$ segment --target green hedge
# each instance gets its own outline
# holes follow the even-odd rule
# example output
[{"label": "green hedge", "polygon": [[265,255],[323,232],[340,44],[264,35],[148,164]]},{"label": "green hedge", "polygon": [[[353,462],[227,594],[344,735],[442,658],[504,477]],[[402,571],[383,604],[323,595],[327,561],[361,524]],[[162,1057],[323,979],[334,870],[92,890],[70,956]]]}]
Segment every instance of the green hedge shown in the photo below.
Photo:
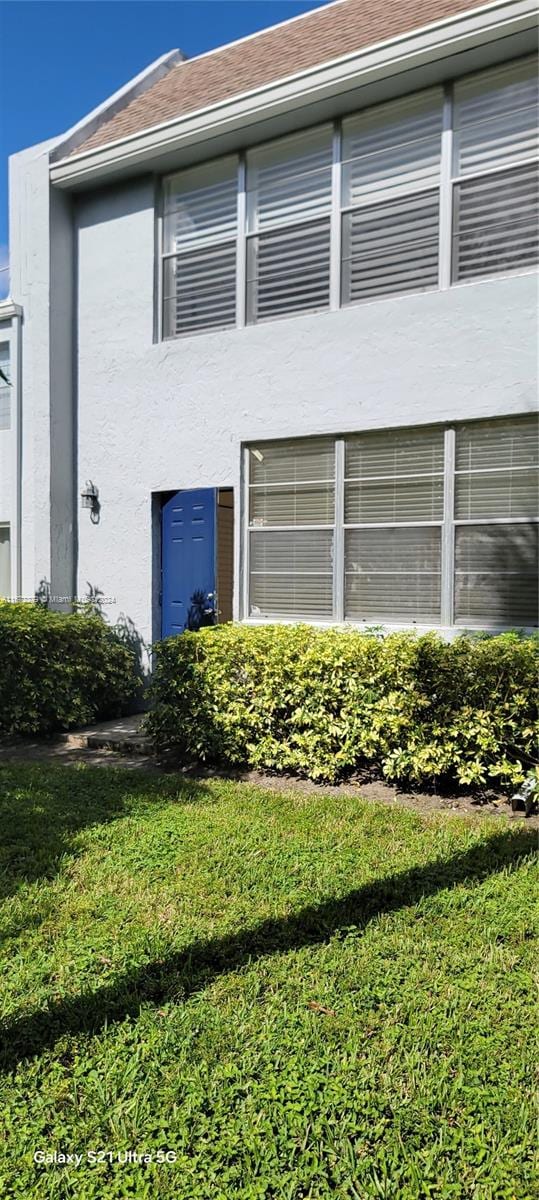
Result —
[{"label": "green hedge", "polygon": [[66,729],[101,718],[112,717],[124,711],[138,690],[135,655],[100,617],[78,614],[60,614],[31,603],[7,603],[0,601],[0,732],[11,734],[47,734],[59,729]]},{"label": "green hedge", "polygon": [[391,781],[433,785],[434,781],[451,781],[460,785],[517,785],[533,765],[537,651],[537,640],[510,633],[488,638],[460,637],[449,643],[434,634],[418,637],[404,632],[383,638],[352,630],[321,630],[308,626],[272,626],[261,628],[226,625],[170,638],[158,644],[152,693],[155,706],[147,724],[158,749],[173,749],[189,760],[214,761],[299,773],[312,779],[333,782],[356,769],[371,766]]}]

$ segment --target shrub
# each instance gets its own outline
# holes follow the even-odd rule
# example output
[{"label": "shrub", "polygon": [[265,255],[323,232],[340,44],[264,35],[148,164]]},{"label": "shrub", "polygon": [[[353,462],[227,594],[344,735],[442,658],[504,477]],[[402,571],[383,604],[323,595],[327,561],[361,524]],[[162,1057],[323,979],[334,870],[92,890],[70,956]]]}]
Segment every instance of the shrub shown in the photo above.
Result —
[{"label": "shrub", "polygon": [[370,765],[391,781],[418,784],[448,781],[462,785],[517,784],[530,772],[534,743],[534,701],[537,666],[537,641],[510,633],[485,639],[462,636],[449,643],[434,634],[393,633],[384,638],[353,630],[289,626],[254,627],[227,625],[167,639],[156,646],[156,666],[152,690],[155,707],[147,723],[158,749],[173,749],[190,760],[216,761],[298,773],[315,780],[333,782],[356,769]]},{"label": "shrub", "polygon": [[58,729],[66,729],[124,711],[138,689],[135,656],[100,617],[78,614],[60,614],[30,603],[4,603],[0,601],[0,732],[12,734],[46,734]]}]

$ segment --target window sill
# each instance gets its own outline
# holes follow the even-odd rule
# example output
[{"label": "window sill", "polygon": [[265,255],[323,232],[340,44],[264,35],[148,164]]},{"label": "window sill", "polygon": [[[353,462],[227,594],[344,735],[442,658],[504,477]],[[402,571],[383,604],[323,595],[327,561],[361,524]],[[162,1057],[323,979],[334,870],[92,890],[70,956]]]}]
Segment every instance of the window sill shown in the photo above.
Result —
[{"label": "window sill", "polygon": [[309,625],[321,629],[337,628],[357,632],[370,632],[374,631],[386,634],[401,632],[415,632],[419,635],[434,632],[445,638],[452,638],[467,634],[487,633],[493,635],[517,631],[529,636],[537,633],[537,626],[500,625],[489,623],[470,623],[446,626],[434,623],[396,622],[378,621],[374,620],[361,622],[314,619],[307,617],[284,618],[286,617],[262,618],[249,617],[240,619],[238,623],[255,627],[262,627],[272,625]]}]

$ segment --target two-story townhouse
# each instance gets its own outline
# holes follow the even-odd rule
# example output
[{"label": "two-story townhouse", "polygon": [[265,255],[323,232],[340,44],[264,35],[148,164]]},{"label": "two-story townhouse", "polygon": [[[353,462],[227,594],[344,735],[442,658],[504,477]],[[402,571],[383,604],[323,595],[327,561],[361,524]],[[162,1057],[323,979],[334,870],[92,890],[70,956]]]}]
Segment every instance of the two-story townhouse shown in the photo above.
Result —
[{"label": "two-story townhouse", "polygon": [[14,157],[11,164],[12,299],[22,310],[22,434],[17,466],[22,503],[13,523],[22,595],[49,586],[54,602],[97,589],[112,620],[124,614],[145,641],[183,629],[216,608],[220,620],[306,620],[454,630],[533,625],[537,611],[536,377],[537,119],[536,16],[533,0],[340,1],[188,61],[172,51],[64,136]]}]

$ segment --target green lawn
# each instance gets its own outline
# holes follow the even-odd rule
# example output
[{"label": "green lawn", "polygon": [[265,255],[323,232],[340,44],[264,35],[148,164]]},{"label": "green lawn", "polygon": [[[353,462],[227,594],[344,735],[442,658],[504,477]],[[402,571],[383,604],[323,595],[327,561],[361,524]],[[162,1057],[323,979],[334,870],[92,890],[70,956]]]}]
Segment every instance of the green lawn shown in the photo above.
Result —
[{"label": "green lawn", "polygon": [[[526,1200],[536,1194],[532,1172],[534,1001],[531,978],[536,955],[534,834],[523,823],[438,816],[429,819],[339,794],[273,794],[244,784],[193,782],[123,770],[35,767],[0,768],[3,845],[0,859],[2,962],[0,1077],[0,1196],[99,1200],[123,1197],[224,1200],[287,1198]],[[87,1162],[87,1151],[110,1153],[173,1151],[176,1163]],[[48,1166],[33,1163],[33,1152],[82,1153],[82,1165]]]}]

